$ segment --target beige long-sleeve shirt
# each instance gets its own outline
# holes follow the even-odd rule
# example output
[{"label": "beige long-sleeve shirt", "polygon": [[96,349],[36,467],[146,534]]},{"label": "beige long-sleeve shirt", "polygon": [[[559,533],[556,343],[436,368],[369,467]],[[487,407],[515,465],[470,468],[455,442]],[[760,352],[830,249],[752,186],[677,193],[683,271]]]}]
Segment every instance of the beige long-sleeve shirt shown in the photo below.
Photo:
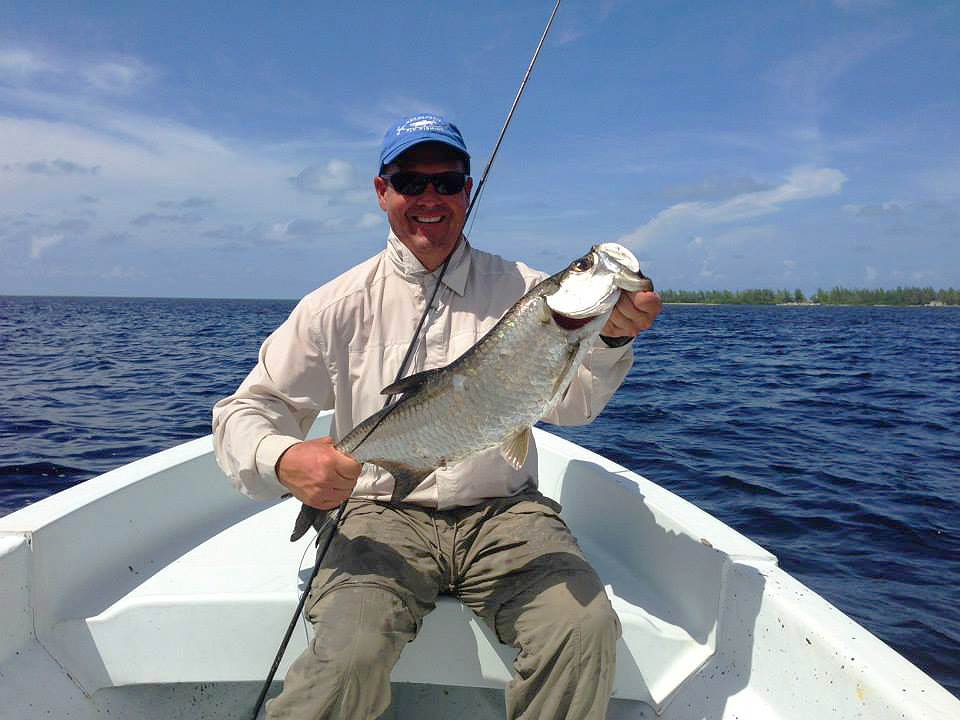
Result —
[{"label": "beige long-sleeve shirt", "polygon": [[[214,446],[218,463],[240,491],[256,499],[273,499],[289,491],[277,480],[275,465],[284,451],[304,438],[320,410],[335,409],[331,433],[337,439],[383,406],[382,389],[393,382],[439,272],[429,272],[391,232],[386,249],[306,296],[282,325],[267,338],[260,349],[258,363],[234,394],[218,402],[213,409]],[[525,266],[473,248],[463,239],[454,253],[405,375],[449,364],[479,340],[520,297],[546,276]],[[526,463],[518,472],[493,448],[462,463],[434,471],[405,501],[440,508],[473,505],[487,498],[510,496],[536,483],[536,450],[532,446]],[[613,349],[598,340],[555,411],[545,420],[561,424],[582,424],[595,418],[619,386],[632,365],[632,344]],[[356,496],[387,500],[393,492],[393,477],[375,466],[365,465],[354,492]]]}]

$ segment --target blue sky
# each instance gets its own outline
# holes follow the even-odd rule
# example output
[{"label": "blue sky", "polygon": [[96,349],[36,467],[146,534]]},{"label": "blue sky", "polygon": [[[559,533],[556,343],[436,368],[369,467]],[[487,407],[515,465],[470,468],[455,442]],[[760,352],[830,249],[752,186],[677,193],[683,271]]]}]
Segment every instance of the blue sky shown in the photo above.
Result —
[{"label": "blue sky", "polygon": [[[380,138],[397,116],[425,110],[443,113],[459,125],[473,153],[475,173],[483,167],[553,2],[407,3],[58,3],[6,0],[0,17],[0,293],[296,298],[382,248],[387,228],[372,189]],[[794,2],[666,2],[566,0],[489,179],[470,238],[476,245],[554,272],[595,242],[619,241],[631,246],[659,287],[683,289],[919,285],[960,286],[960,3],[850,0]]]}]

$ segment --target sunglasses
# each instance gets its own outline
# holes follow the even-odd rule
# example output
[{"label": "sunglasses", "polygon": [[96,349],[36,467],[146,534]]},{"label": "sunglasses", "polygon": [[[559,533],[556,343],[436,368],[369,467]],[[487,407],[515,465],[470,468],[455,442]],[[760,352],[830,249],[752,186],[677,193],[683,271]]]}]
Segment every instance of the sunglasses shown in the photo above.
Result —
[{"label": "sunglasses", "polygon": [[389,174],[380,175],[389,182],[395,191],[405,196],[417,196],[425,192],[428,184],[432,184],[438,194],[443,195],[455,195],[463,190],[469,176],[462,172],[450,171],[433,174],[428,174],[412,171],[402,171]]}]

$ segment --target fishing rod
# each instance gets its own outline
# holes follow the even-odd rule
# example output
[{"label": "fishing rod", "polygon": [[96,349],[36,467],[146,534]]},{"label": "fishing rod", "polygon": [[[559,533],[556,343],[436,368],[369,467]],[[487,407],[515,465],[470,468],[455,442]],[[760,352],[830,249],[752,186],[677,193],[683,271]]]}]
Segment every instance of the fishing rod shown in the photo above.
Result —
[{"label": "fishing rod", "polygon": [[[315,540],[318,550],[312,571],[301,593],[297,607],[284,635],[277,653],[257,699],[251,718],[256,720],[305,605],[306,599],[343,517],[347,504],[346,500],[341,503],[333,520],[328,519],[319,529]],[[460,233],[461,237],[472,212],[477,205],[489,173],[506,133],[559,8],[561,0],[557,0],[550,15],[497,139],[465,214]],[[410,341],[394,382],[398,382],[403,377],[424,324],[430,312],[453,253],[452,251],[445,259],[437,276],[433,290]],[[391,411],[387,410],[358,444],[362,444]],[[330,528],[321,548],[320,540],[323,531]],[[394,396],[390,395],[386,400],[384,409],[389,408]]]},{"label": "fishing rod", "polygon": [[[462,235],[473,210],[477,205],[491,168],[533,69],[559,8],[560,0],[557,0],[522,80],[507,116],[501,129],[496,142],[482,173],[476,189],[467,208],[459,234]],[[402,378],[426,319],[430,312],[453,253],[452,251],[445,259],[441,266],[431,296],[419,321],[398,371],[394,384]],[[357,444],[354,451],[369,437],[390,413],[389,411],[384,413]],[[385,401],[384,410],[391,403],[395,395],[389,395]]]}]

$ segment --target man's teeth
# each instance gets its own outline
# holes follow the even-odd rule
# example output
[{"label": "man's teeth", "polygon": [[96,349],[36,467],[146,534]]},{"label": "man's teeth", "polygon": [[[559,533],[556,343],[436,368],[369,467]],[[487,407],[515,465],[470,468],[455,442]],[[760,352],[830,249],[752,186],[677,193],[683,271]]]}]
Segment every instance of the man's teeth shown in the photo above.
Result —
[{"label": "man's teeth", "polygon": [[414,216],[415,220],[420,223],[425,223],[429,224],[438,223],[443,219],[443,216]]}]

